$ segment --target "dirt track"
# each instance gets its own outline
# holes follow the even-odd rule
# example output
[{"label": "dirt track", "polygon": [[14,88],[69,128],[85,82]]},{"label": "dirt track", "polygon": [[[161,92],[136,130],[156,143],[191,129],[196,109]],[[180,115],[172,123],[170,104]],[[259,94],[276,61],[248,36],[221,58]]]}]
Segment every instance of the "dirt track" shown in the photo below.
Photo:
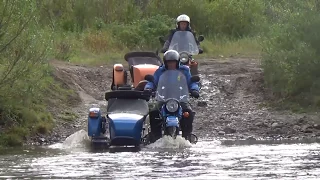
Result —
[{"label": "dirt track", "polygon": [[[267,93],[264,90],[262,73],[258,60],[242,59],[230,59],[226,60],[207,60],[200,62],[200,71],[204,85],[199,100],[192,100],[193,108],[197,112],[194,124],[194,132],[201,138],[216,138],[218,137],[230,139],[264,138],[292,138],[315,137],[320,136],[320,121],[317,115],[294,114],[287,112],[277,112],[269,110],[261,105],[267,97]],[[56,69],[56,77],[66,85],[79,92],[80,100],[78,106],[73,109],[79,115],[79,119],[71,123],[59,123],[51,135],[41,139],[50,143],[64,140],[69,135],[80,129],[86,129],[86,122],[88,108],[94,104],[98,104],[103,108],[106,103],[104,100],[104,93],[110,90],[111,78],[111,67],[86,67],[70,65],[59,62],[52,62]]]}]

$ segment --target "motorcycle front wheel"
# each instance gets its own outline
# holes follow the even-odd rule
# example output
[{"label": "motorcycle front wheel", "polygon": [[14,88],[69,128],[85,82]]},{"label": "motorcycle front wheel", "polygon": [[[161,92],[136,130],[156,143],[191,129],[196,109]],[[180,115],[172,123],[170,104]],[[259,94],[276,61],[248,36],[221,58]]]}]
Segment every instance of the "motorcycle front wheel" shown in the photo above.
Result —
[{"label": "motorcycle front wheel", "polygon": [[164,134],[165,135],[171,136],[173,139],[176,139],[177,135],[177,127],[166,127]]}]

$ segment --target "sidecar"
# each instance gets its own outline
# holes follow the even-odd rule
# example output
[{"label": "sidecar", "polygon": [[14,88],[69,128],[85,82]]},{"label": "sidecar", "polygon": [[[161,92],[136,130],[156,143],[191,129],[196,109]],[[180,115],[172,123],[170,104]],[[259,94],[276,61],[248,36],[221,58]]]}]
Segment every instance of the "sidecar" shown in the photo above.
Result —
[{"label": "sidecar", "polygon": [[[113,69],[113,78],[111,88],[111,90],[139,90],[143,89],[146,82],[144,79],[145,75],[150,74],[154,74],[154,73],[162,63],[161,59],[157,54],[157,53],[145,51],[141,52],[137,51],[135,52],[130,52],[126,54],[125,54],[124,58],[127,62],[129,71],[125,70],[124,66],[121,64],[114,64]],[[128,82],[128,71],[130,75],[131,82]]]},{"label": "sidecar", "polygon": [[117,91],[110,91],[105,94],[105,98],[108,102],[106,117],[102,117],[101,112],[99,108],[91,108],[89,112],[88,123],[88,135],[91,139],[92,145],[99,145],[103,144],[108,147],[113,146],[127,146],[140,147],[140,143],[145,143],[149,133],[150,133],[150,126],[149,119],[148,115],[149,109],[147,101],[150,97],[143,95],[142,91],[126,90],[121,90]]}]

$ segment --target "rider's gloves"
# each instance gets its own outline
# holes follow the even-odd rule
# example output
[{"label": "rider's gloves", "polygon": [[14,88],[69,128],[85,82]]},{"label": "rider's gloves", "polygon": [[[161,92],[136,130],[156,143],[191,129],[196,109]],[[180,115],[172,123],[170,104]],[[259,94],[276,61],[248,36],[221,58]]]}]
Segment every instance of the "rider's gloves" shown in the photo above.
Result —
[{"label": "rider's gloves", "polygon": [[200,96],[198,91],[194,90],[191,92],[191,96],[195,98],[199,98],[199,96]]},{"label": "rider's gloves", "polygon": [[199,48],[199,54],[202,54],[203,52],[202,48]]}]

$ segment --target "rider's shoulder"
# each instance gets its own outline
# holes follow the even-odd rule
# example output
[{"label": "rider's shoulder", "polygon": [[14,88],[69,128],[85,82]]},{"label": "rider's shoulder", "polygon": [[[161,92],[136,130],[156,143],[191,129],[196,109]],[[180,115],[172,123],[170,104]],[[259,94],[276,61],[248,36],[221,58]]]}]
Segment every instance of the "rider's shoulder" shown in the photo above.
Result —
[{"label": "rider's shoulder", "polygon": [[161,65],[161,67],[160,65],[156,71],[161,72],[165,70],[165,66],[163,65]]}]

